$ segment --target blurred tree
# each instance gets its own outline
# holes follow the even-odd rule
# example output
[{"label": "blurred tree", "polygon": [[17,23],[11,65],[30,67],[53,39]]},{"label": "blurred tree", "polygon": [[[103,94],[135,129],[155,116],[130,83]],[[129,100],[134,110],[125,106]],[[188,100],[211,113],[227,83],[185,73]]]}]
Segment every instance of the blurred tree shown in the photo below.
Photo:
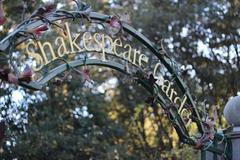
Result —
[{"label": "blurred tree", "polygon": [[[90,74],[96,85],[87,88],[78,78],[74,78],[71,82],[57,87],[52,84],[42,92],[34,94],[21,88],[7,85],[1,87],[1,120],[6,124],[5,135],[2,141],[1,159],[97,159],[185,159],[199,159],[196,155],[197,151],[188,146],[182,145],[178,140],[176,133],[163,112],[145,104],[144,100],[147,96],[142,88],[130,81],[121,74],[102,68],[92,67]],[[165,49],[181,68],[181,73],[191,91],[199,102],[204,101],[209,110],[216,105],[220,116],[223,108],[229,97],[239,94],[240,64],[239,50],[240,24],[239,18],[240,4],[237,0],[212,0],[208,1],[196,0],[151,0],[147,1],[141,0],[116,0],[112,1],[104,0],[88,0],[94,10],[108,14],[122,14],[129,13],[132,25],[159,45],[163,42]],[[1,40],[17,24],[26,16],[30,15],[42,2],[35,0],[28,1],[20,0],[11,1],[5,0],[4,5],[7,20],[1,29]],[[12,98],[11,93],[18,89],[26,100],[20,107]],[[110,79],[117,79],[116,86],[99,91],[103,84],[109,83]],[[74,7],[70,0],[59,0],[54,3],[66,5],[65,7]],[[226,126],[223,117],[219,116],[219,128]],[[11,108],[15,109],[14,113],[22,115],[17,119],[12,116]]]}]

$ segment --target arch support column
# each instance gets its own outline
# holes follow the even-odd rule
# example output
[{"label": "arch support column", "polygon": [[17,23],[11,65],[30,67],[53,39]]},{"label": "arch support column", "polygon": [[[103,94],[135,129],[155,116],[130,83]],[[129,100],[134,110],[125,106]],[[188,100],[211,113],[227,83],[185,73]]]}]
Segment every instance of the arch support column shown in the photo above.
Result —
[{"label": "arch support column", "polygon": [[226,105],[224,109],[224,115],[228,123],[233,126],[233,128],[232,132],[228,133],[228,137],[231,142],[232,154],[232,160],[239,160],[240,158],[240,96],[236,96],[229,100],[229,101]]}]

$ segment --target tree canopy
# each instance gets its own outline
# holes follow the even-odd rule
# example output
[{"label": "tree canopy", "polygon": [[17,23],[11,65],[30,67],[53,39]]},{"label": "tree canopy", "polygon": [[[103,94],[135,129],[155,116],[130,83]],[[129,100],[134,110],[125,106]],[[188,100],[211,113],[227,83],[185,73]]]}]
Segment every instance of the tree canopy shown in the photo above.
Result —
[{"label": "tree canopy", "polygon": [[[87,67],[88,74],[94,83],[87,83],[76,74],[69,75],[64,83],[58,85],[51,83],[41,91],[34,92],[12,84],[2,82],[0,92],[0,121],[0,134],[1,142],[0,155],[1,159],[99,159],[152,159],[199,159],[199,151],[181,143],[175,130],[162,110],[154,108],[145,101],[148,96],[145,90],[125,75],[105,67]],[[175,68],[184,80],[197,102],[202,103],[210,112],[216,107],[218,114],[217,129],[228,127],[222,114],[224,106],[230,97],[240,95],[240,52],[240,2],[236,0],[212,0],[208,1],[196,0],[120,0],[86,0],[87,4],[91,5],[94,11],[118,16],[122,19],[127,21],[155,43],[164,48],[176,65]],[[1,32],[0,36],[2,40],[10,32],[24,19],[28,17],[40,6],[47,2],[38,0],[18,0],[12,1],[7,0],[0,2],[3,6],[0,14]],[[52,0],[48,2],[57,4],[57,8],[70,9],[78,7],[70,0]],[[1,64],[0,72],[8,62],[0,58]],[[0,53],[5,57],[7,53]],[[139,45],[133,41],[137,47]]]}]

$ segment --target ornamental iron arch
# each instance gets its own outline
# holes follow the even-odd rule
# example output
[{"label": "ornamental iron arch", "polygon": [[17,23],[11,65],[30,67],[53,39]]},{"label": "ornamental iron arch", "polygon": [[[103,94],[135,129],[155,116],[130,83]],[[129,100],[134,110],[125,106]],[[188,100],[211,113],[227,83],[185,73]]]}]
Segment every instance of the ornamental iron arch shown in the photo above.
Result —
[{"label": "ornamental iron arch", "polygon": [[[104,15],[100,13],[92,12],[89,6],[78,2],[78,6],[83,5],[84,7],[75,11],[59,10],[52,11],[43,15],[35,15],[24,21],[17,26],[14,31],[5,37],[0,43],[0,51],[9,54],[11,60],[9,64],[15,73],[19,73],[18,66],[13,62],[12,55],[13,50],[23,43],[25,49],[26,47],[25,43],[30,39],[30,43],[35,44],[39,51],[39,45],[36,39],[34,31],[40,28],[39,32],[47,30],[46,25],[59,27],[64,32],[63,27],[58,25],[57,21],[78,20],[82,21],[86,20],[90,23],[108,24],[113,22],[120,24],[120,30],[130,35],[147,49],[158,61],[152,71],[153,74],[147,75],[143,70],[139,61],[143,60],[144,54],[139,54],[138,66],[131,63],[134,69],[130,72],[126,69],[126,65],[120,62],[116,62],[105,58],[105,56],[113,56],[122,59],[125,63],[127,60],[122,57],[116,56],[111,53],[103,52],[105,43],[102,43],[102,50],[94,50],[94,52],[101,52],[104,54],[104,58],[100,58],[90,59],[85,57],[69,60],[59,56],[38,70],[37,72],[43,71],[45,66],[53,65],[52,63],[60,62],[53,68],[46,71],[38,78],[29,82],[18,80],[18,84],[26,88],[34,90],[40,90],[47,85],[50,80],[67,70],[81,66],[90,65],[105,66],[119,71],[132,77],[140,84],[153,96],[154,102],[160,105],[166,113],[177,132],[182,142],[195,146],[198,145],[199,139],[205,138],[200,149],[204,149],[222,155],[229,156],[222,150],[214,147],[214,143],[225,139],[224,135],[220,135],[216,133],[214,137],[209,138],[203,137],[210,134],[206,127],[207,123],[202,120],[206,117],[197,106],[190,93],[187,87],[176,70],[171,59],[167,54],[163,52],[162,48],[157,46],[142,34],[125,22],[120,20],[115,16]],[[158,79],[155,72],[160,66],[164,67],[166,72],[170,75],[171,79],[162,79],[162,81],[168,83],[160,85],[156,83]],[[193,137],[196,135],[190,135],[187,125],[188,122],[196,124],[198,131],[202,136],[198,139]],[[101,47],[100,42],[95,39],[95,42]],[[109,41],[117,41],[117,39],[113,40],[110,35]],[[177,89],[171,88],[173,82]],[[46,10],[46,8],[39,8],[36,13],[40,10]],[[176,96],[178,90],[178,96],[173,100],[174,93]],[[120,41],[118,41],[119,43],[115,42],[121,47]]]}]

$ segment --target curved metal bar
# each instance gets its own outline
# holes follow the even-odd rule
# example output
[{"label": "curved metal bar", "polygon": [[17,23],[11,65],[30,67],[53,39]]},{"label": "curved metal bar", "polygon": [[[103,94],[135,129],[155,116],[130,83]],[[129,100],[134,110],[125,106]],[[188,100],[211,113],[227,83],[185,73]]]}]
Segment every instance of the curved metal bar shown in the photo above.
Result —
[{"label": "curved metal bar", "polygon": [[[125,66],[121,64],[115,62],[109,61],[105,61],[97,59],[86,59],[82,60],[78,60],[72,61],[68,63],[63,64],[57,67],[50,71],[41,79],[37,81],[28,83],[21,83],[20,85],[30,89],[37,90],[39,90],[46,86],[49,81],[58,75],[65,71],[69,69],[69,66],[74,67],[78,67],[86,65],[91,65],[102,66],[114,69],[123,73],[129,75],[125,69]],[[180,137],[183,141],[187,139],[188,139],[185,129],[181,123],[177,121],[175,127],[177,132],[181,135]],[[142,85],[141,86],[151,93],[152,91],[152,89],[147,82],[140,79],[137,79],[138,83]],[[166,105],[166,101],[160,95],[158,99],[161,104],[162,105]],[[170,112],[170,113],[172,117],[174,113]],[[167,106],[162,106],[165,107]]]},{"label": "curved metal bar", "polygon": [[55,68],[47,73],[44,77],[37,81],[35,81],[28,83],[21,83],[20,85],[24,86],[25,87],[30,89],[39,90],[43,88],[48,82],[49,81],[61,73],[67,70],[68,70],[68,65],[70,65],[72,67],[77,67],[87,65],[92,65],[103,66],[111,68],[121,72],[125,74],[128,74],[125,69],[124,65],[115,62],[109,61],[104,61],[97,59],[88,59],[84,60],[78,60],[72,61],[67,64],[63,64]]},{"label": "curved metal bar", "polygon": [[[147,38],[144,35],[137,31],[133,28],[127,24],[123,24],[124,28],[124,30],[128,32],[131,35],[140,41],[150,50],[151,50],[154,55],[158,57],[161,62],[167,68],[170,73],[174,75],[176,83],[177,83],[183,93],[185,93],[189,100],[191,104],[194,109],[194,115],[200,119],[200,116],[198,112],[196,112],[197,110],[196,106],[193,100],[188,88],[187,87],[184,83],[182,79],[179,77],[175,71],[168,62],[164,59],[164,55],[160,54],[158,49],[157,49],[155,44],[153,43]],[[203,124],[199,123],[197,123],[199,128],[202,130],[199,130],[203,132],[204,130]]]}]

